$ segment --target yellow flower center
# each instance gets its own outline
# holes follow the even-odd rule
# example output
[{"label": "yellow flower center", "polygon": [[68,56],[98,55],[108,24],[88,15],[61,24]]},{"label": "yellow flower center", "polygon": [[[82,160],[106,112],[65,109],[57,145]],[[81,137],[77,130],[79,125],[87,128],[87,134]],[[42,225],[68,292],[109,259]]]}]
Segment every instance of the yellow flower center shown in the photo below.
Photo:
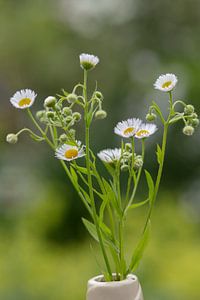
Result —
[{"label": "yellow flower center", "polygon": [[127,134],[133,133],[134,129],[133,127],[129,127],[124,130],[124,135],[129,135]]},{"label": "yellow flower center", "polygon": [[149,133],[149,131],[147,130],[141,130],[143,129],[139,130],[136,134],[136,136],[140,137],[146,135],[150,134]]},{"label": "yellow flower center", "polygon": [[21,99],[18,103],[18,104],[21,108],[22,107],[26,105],[29,105],[31,103],[31,99],[29,98],[25,98]]},{"label": "yellow flower center", "polygon": [[168,88],[172,83],[172,81],[168,81],[164,83],[163,82],[162,88]]},{"label": "yellow flower center", "polygon": [[72,149],[68,149],[65,153],[66,154],[64,154],[67,159],[69,159],[76,158],[78,155],[78,150],[73,148]]}]

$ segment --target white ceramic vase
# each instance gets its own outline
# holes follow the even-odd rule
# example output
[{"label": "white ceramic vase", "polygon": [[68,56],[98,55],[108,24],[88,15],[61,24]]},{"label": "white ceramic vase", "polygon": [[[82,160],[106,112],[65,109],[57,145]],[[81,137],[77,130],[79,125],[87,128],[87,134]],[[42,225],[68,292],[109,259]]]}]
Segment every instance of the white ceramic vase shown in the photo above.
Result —
[{"label": "white ceramic vase", "polygon": [[93,278],[88,281],[87,296],[86,300],[144,300],[141,287],[137,277],[135,275],[131,274],[130,273],[125,280],[121,281],[104,282],[103,279],[103,275],[100,275]]}]

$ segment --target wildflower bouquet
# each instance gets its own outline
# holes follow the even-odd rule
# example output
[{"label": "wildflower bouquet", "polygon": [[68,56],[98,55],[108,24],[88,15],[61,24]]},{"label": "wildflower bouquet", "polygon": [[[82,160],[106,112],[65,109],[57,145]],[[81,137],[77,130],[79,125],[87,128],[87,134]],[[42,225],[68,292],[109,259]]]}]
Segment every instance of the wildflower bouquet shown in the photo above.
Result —
[{"label": "wildflower bouquet", "polygon": [[[91,235],[99,244],[105,265],[103,272],[106,281],[126,279],[127,275],[136,269],[142,257],[149,234],[151,217],[159,189],[163,168],[168,133],[169,127],[180,121],[184,124],[183,131],[185,135],[191,136],[200,122],[193,106],[181,100],[174,101],[172,92],[177,83],[177,77],[173,74],[162,75],[156,81],[153,87],[167,94],[170,101],[166,118],[157,103],[153,102],[149,108],[146,116],[147,124],[138,118],[130,118],[117,124],[113,131],[121,138],[119,147],[114,149],[105,149],[95,155],[90,147],[90,129],[94,119],[104,119],[107,114],[102,108],[103,100],[103,95],[97,88],[89,95],[88,90],[88,76],[90,72],[99,62],[99,58],[93,55],[80,54],[80,65],[83,70],[84,76],[83,83],[78,83],[71,92],[63,90],[61,95],[47,97],[44,101],[44,109],[37,112],[35,118],[30,109],[37,96],[35,92],[29,89],[16,92],[10,101],[15,108],[25,110],[37,129],[37,134],[28,128],[24,128],[17,133],[7,135],[7,142],[15,145],[20,134],[26,132],[37,142],[46,141],[61,164],[87,210],[90,216],[89,220],[83,218],[83,223]],[[128,260],[124,243],[124,228],[127,215],[132,210],[145,205],[148,207],[147,214],[144,218],[144,225],[142,229],[140,238],[131,256]],[[159,129],[153,122],[157,117],[160,121],[162,133],[162,144],[157,143],[156,150],[158,169],[156,178],[152,178],[150,172],[144,169],[145,155],[145,145],[150,137]],[[135,202],[135,198],[143,171],[145,175],[149,194],[141,202]],[[85,130],[85,142],[77,141],[75,126],[77,122],[81,121],[82,116]],[[97,158],[101,160],[108,172],[107,178],[102,177],[98,170],[96,162]],[[127,172],[126,193],[122,193],[121,184],[122,172]],[[135,143],[139,143],[141,147],[141,153],[135,153]],[[181,111],[176,110],[179,104]],[[83,114],[79,113],[81,108]]]}]

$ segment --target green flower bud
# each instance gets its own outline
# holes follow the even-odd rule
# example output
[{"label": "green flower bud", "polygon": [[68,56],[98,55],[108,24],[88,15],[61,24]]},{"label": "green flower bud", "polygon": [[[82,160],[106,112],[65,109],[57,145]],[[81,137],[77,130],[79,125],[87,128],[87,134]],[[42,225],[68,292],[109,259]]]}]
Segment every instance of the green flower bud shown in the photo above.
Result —
[{"label": "green flower bud", "polygon": [[198,116],[196,113],[195,113],[193,113],[189,116],[194,119],[199,117]]},{"label": "green flower bud", "polygon": [[129,169],[128,165],[124,164],[121,166],[121,171],[124,172],[128,171]]},{"label": "green flower bud", "polygon": [[107,115],[106,111],[102,110],[98,110],[95,114],[95,118],[98,119],[103,119],[107,117]]},{"label": "green flower bud", "polygon": [[81,114],[79,112],[75,112],[74,114],[73,112],[73,117],[76,122],[77,120],[77,122],[81,120]]},{"label": "green flower bud", "polygon": [[62,111],[64,115],[68,116],[72,115],[72,110],[68,107],[64,107]]},{"label": "green flower bud", "polygon": [[69,132],[70,136],[74,139],[75,139],[75,135],[76,133],[75,129],[70,129]]},{"label": "green flower bud", "polygon": [[6,136],[6,141],[11,144],[16,144],[18,141],[18,136],[15,134],[11,133]]},{"label": "green flower bud", "polygon": [[72,93],[70,94],[68,94],[67,99],[68,102],[71,103],[75,103],[73,102],[77,101],[77,99],[78,99],[76,94]]},{"label": "green flower bud", "polygon": [[56,102],[56,98],[52,96],[47,97],[44,101],[44,107],[47,108],[51,108],[55,106]]},{"label": "green flower bud", "polygon": [[192,105],[186,105],[184,109],[184,113],[187,115],[190,115],[194,113],[194,106]]},{"label": "green flower bud", "polygon": [[198,126],[200,121],[198,120],[200,119],[195,118],[190,121],[192,126],[195,127],[197,127]]},{"label": "green flower bud", "polygon": [[100,91],[96,91],[94,95],[96,95],[94,96],[100,100],[103,100],[103,96],[101,92]]},{"label": "green flower bud", "polygon": [[125,146],[125,151],[129,151],[133,148],[132,147],[131,143],[126,143]]},{"label": "green flower bud", "polygon": [[152,113],[148,113],[146,116],[146,120],[149,121],[154,121],[156,118],[157,117],[156,114]]},{"label": "green flower bud", "polygon": [[136,170],[141,168],[143,165],[143,160],[141,155],[137,155],[135,158],[134,163],[134,169],[136,169]]},{"label": "green flower bud", "polygon": [[45,112],[44,110],[41,110],[36,113],[36,118],[39,119],[40,119],[44,116]]},{"label": "green flower bud", "polygon": [[59,140],[62,144],[63,143],[67,141],[67,135],[64,133],[60,135]]},{"label": "green flower bud", "polygon": [[68,116],[63,120],[68,123],[72,121],[73,119],[73,117],[72,116]]},{"label": "green flower bud", "polygon": [[186,125],[183,129],[183,134],[188,135],[186,136],[190,136],[193,135],[194,131],[194,128],[192,126],[188,125]]},{"label": "green flower bud", "polygon": [[48,118],[54,118],[55,114],[54,112],[50,111],[46,112],[47,119]]},{"label": "green flower bud", "polygon": [[54,107],[56,109],[54,110],[60,111],[62,109],[62,105],[60,103],[56,103]]}]

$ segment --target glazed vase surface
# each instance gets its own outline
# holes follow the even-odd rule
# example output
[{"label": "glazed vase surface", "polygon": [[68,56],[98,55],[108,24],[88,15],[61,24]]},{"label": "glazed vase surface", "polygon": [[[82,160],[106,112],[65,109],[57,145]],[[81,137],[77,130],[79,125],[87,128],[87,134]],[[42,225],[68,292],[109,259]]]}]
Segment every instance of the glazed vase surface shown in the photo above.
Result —
[{"label": "glazed vase surface", "polygon": [[135,275],[131,274],[129,275],[128,275],[126,279],[122,281],[118,281],[106,282],[102,281],[104,275],[100,275],[93,278],[88,281],[87,295],[86,300],[144,300],[141,287],[137,277]]}]

